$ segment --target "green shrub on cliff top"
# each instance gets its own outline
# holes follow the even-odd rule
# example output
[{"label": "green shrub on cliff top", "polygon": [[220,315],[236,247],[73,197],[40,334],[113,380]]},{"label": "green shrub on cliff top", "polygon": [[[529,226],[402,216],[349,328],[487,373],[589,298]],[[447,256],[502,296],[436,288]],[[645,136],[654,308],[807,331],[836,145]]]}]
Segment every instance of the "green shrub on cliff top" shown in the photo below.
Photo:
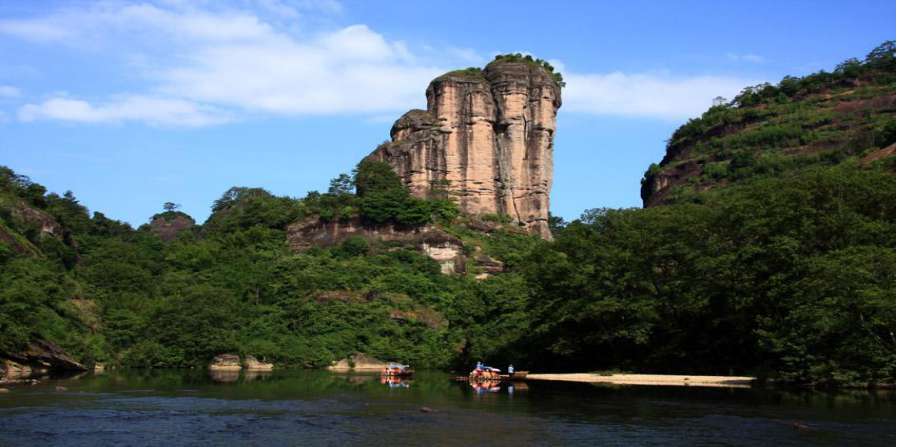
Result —
[{"label": "green shrub on cliff top", "polygon": [[556,72],[554,67],[547,61],[538,58],[534,58],[530,55],[526,55],[519,53],[497,54],[492,62],[527,63],[542,68],[550,74],[559,87],[565,87],[562,74],[560,72]]}]

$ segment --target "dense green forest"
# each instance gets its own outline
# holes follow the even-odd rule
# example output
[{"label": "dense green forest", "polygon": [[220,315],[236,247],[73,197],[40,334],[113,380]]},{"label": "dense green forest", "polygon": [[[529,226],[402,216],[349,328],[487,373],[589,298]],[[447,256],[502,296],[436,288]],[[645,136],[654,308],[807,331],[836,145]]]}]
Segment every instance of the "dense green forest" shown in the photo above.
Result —
[{"label": "dense green forest", "polygon": [[[739,373],[797,383],[862,385],[895,382],[895,303],[894,46],[889,42],[861,61],[849,60],[832,72],[785,79],[778,85],[747,89],[730,103],[717,106],[678,129],[669,142],[667,159],[647,171],[642,193],[663,195],[652,207],[641,209],[592,209],[570,224],[553,218],[554,242],[528,236],[499,216],[464,216],[440,193],[425,199],[412,197],[387,165],[369,161],[334,179],[325,193],[312,192],[303,198],[277,197],[260,188],[233,187],[214,202],[209,220],[198,226],[171,204],[138,229],[87,210],[71,192],[55,195],[33,180],[0,166],[0,352],[16,352],[35,339],[53,340],[84,363],[101,362],[125,367],[184,367],[204,365],[217,353],[248,353],[285,366],[320,367],[355,352],[411,363],[420,368],[464,368],[479,359],[539,371],[625,370],[647,372]],[[461,274],[441,274],[439,264],[408,243],[352,237],[334,246],[295,251],[286,243],[289,224],[310,218],[328,222],[358,221],[369,227],[389,225],[406,231],[430,225],[463,242],[465,253],[483,253],[503,262],[503,272],[482,279],[474,267]],[[650,185],[662,174],[691,161],[701,168],[675,178],[664,192]],[[884,95],[889,99],[889,114],[844,106]],[[185,223],[172,238],[161,238],[157,227],[179,219]]]}]

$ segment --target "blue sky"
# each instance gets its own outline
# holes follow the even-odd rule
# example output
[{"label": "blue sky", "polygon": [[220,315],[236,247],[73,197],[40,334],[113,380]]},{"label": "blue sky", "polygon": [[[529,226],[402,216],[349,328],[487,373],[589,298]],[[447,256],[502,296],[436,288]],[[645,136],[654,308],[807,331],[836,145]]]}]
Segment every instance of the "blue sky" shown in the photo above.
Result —
[{"label": "blue sky", "polygon": [[552,211],[570,220],[589,207],[639,207],[639,178],[650,163],[662,159],[665,141],[676,127],[705,110],[716,95],[730,98],[745,86],[831,68],[848,57],[862,57],[876,45],[895,36],[894,1],[782,1],[472,2],[295,0],[35,2],[0,0],[0,162],[60,193],[70,189],[90,209],[139,226],[171,200],[202,222],[212,202],[231,186],[261,186],[279,195],[302,196],[309,190],[325,190],[329,179],[346,171],[387,137],[392,121],[407,109],[425,106],[424,90],[431,77],[453,68],[484,65],[496,53],[525,52],[553,61],[568,82],[558,119]]}]

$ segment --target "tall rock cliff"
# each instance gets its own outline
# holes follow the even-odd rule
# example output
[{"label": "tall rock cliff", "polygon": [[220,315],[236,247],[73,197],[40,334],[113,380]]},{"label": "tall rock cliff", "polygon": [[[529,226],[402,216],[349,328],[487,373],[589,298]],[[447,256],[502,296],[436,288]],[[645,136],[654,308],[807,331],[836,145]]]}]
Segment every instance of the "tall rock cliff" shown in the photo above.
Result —
[{"label": "tall rock cliff", "polygon": [[560,84],[550,72],[535,62],[495,60],[483,70],[471,69],[450,72],[433,80],[426,91],[427,110],[411,110],[396,121],[391,130],[391,140],[378,147],[369,157],[389,163],[403,179],[411,192],[420,197],[447,192],[459,205],[462,212],[473,214],[495,213],[509,216],[532,233],[551,238],[548,226],[549,197],[552,181],[552,155],[557,111],[561,104]]}]

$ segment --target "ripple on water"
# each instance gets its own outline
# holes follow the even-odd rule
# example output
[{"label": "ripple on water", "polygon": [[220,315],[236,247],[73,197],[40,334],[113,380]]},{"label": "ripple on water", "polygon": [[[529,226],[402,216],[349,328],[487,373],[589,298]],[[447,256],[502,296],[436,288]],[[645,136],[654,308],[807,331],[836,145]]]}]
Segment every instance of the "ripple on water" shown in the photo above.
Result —
[{"label": "ripple on water", "polygon": [[[151,377],[116,376],[116,380],[88,378],[67,384],[67,393],[30,388],[16,389],[0,398],[0,445],[222,445],[226,444],[289,445],[541,445],[772,445],[894,445],[894,395],[854,402],[847,400],[836,406],[801,396],[797,398],[753,392],[722,393],[713,391],[624,388],[605,389],[588,386],[539,384],[511,395],[505,387],[494,393],[475,393],[464,384],[449,383],[447,375],[422,375],[406,388],[390,388],[374,380],[353,380],[318,372],[297,372],[250,383],[214,384],[170,374],[157,382]],[[423,406],[435,411],[421,412]]]}]

